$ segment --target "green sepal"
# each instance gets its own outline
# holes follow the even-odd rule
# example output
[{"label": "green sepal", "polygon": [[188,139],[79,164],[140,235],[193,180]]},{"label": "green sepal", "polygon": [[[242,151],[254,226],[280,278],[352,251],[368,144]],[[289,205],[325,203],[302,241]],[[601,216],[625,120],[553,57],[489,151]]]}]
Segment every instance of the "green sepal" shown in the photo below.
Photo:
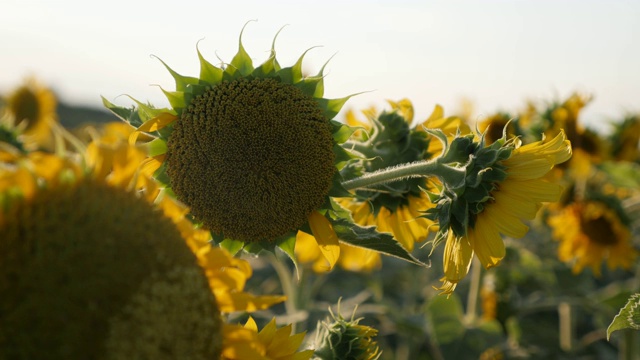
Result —
[{"label": "green sepal", "polygon": [[240,33],[239,44],[238,52],[231,61],[230,65],[234,67],[241,75],[246,76],[250,74],[254,71],[253,63],[251,58],[246,51],[242,43],[242,35],[246,27],[250,21],[243,26],[243,28]]},{"label": "green sepal", "polygon": [[200,63],[200,85],[203,81],[208,84],[213,85],[217,84],[221,82],[223,77],[223,70],[213,65],[204,58],[200,52],[197,43],[196,48]]},{"label": "green sepal", "polygon": [[395,240],[391,234],[378,232],[374,226],[363,227],[352,223],[344,219],[335,219],[328,217],[340,241],[350,245],[371,250],[395,257],[423,267],[429,267],[429,265],[421,262],[408,252],[399,242]]},{"label": "green sepal", "polygon": [[321,108],[325,109],[324,116],[328,119],[332,119],[339,113],[341,109],[348,99],[358,94],[354,94],[342,98],[334,99],[324,99],[326,98],[315,99],[319,104]]},{"label": "green sepal", "polygon": [[283,251],[293,263],[296,271],[296,274],[300,275],[299,268],[299,264],[295,255],[295,251],[296,235],[294,234],[290,234],[285,236],[280,239],[276,240],[276,247]]},{"label": "green sepal", "polygon": [[115,115],[122,120],[128,123],[134,127],[137,128],[143,124],[143,122],[140,117],[137,111],[135,111],[135,107],[127,108],[122,107],[115,105],[107,100],[107,99],[101,96],[103,105]]},{"label": "green sepal", "polygon": [[[444,155],[447,151],[449,145],[448,144],[448,139],[447,137],[441,129],[433,129],[427,128],[423,126],[423,130],[430,135],[434,137],[439,141],[441,142],[443,146],[442,145],[443,150],[441,154],[432,154],[435,156],[440,156]],[[431,142],[434,139],[430,139]]]},{"label": "green sepal", "polygon": [[316,88],[316,90],[314,94],[313,93],[313,97],[318,98],[322,98],[324,95],[324,70],[327,65],[335,55],[335,54],[329,58],[321,68],[317,75],[315,77],[320,79]]},{"label": "green sepal", "polygon": [[352,195],[351,193],[342,186],[342,182],[344,181],[340,173],[341,172],[336,171],[334,174],[332,181],[332,184],[328,194],[329,197],[351,197]]},{"label": "green sepal", "polygon": [[307,52],[316,47],[312,47],[303,52],[303,53],[294,65],[290,67],[282,68],[278,73],[284,83],[296,84],[296,83],[300,82],[303,78],[302,70],[302,66],[303,60]]},{"label": "green sepal", "polygon": [[225,249],[226,250],[233,256],[234,256],[243,249],[243,248],[245,244],[242,242],[237,240],[229,239],[224,239],[222,240],[217,242],[221,248]]},{"label": "green sepal", "polygon": [[148,147],[148,155],[151,157],[157,156],[163,154],[167,153],[167,144],[165,140],[160,138],[157,138],[146,144]]},{"label": "green sepal", "polygon": [[165,160],[160,166],[153,175],[154,178],[160,183],[168,187],[170,186],[170,179],[166,171],[167,163]]},{"label": "green sepal", "polygon": [[334,144],[333,147],[333,152],[335,155],[335,165],[338,170],[340,170],[350,161],[356,157],[353,155],[348,151],[338,144]]},{"label": "green sepal", "polygon": [[258,255],[262,250],[267,251],[272,253],[275,254],[275,250],[276,246],[275,242],[263,241],[259,241],[257,242],[245,243],[243,250],[248,253]]},{"label": "green sepal", "polygon": [[346,219],[351,221],[352,219],[351,212],[342,206],[330,197],[329,198],[329,208],[330,206],[331,210],[329,213],[330,217]]},{"label": "green sepal", "polygon": [[333,138],[336,143],[341,144],[347,141],[357,129],[357,128],[344,124],[334,120],[329,120],[333,128]]},{"label": "green sepal", "polygon": [[273,58],[273,60],[272,60],[275,71],[280,71],[281,67],[277,60],[276,56],[275,45],[277,38],[280,33],[284,28],[287,25],[285,25],[278,30],[274,37],[270,51],[270,59]]},{"label": "green sepal", "polygon": [[200,79],[192,77],[183,76],[178,73],[169,67],[163,60],[156,56],[152,55],[154,57],[162,63],[167,70],[168,70],[175,81],[176,91],[185,91],[187,85],[192,84],[198,84]]},{"label": "green sepal", "polygon": [[318,84],[318,83],[322,81],[322,78],[311,77],[307,77],[298,82],[295,83],[294,86],[301,90],[304,94],[310,97],[314,97],[313,96],[316,91]]},{"label": "green sepal", "polygon": [[617,330],[628,329],[640,330],[640,294],[636,293],[631,296],[625,306],[621,308],[619,313],[614,318],[612,322],[607,329],[607,340],[609,340],[612,333]]},{"label": "green sepal", "polygon": [[138,106],[138,114],[142,123],[147,121],[156,117],[162,113],[168,113],[176,115],[177,114],[174,109],[160,108],[154,108],[149,105],[147,105],[128,95],[125,95],[135,102]]},{"label": "green sepal", "polygon": [[173,109],[182,109],[186,107],[185,95],[183,91],[172,91],[174,92],[164,90],[161,86],[160,88],[169,102]]},{"label": "green sepal", "polygon": [[275,76],[277,72],[275,54],[272,55],[272,56],[259,66],[253,70],[254,71],[250,74],[257,78],[265,78]]}]

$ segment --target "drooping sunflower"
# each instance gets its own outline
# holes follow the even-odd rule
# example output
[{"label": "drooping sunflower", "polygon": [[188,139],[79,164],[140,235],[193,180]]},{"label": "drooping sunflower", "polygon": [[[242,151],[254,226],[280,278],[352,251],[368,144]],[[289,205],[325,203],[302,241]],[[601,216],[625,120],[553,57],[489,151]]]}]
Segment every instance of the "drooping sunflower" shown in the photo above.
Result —
[{"label": "drooping sunflower", "polygon": [[489,268],[498,265],[505,255],[505,247],[500,234],[521,239],[529,229],[522,221],[533,219],[543,202],[557,201],[561,194],[561,185],[547,181],[544,177],[555,165],[567,161],[571,156],[571,145],[562,131],[556,137],[548,141],[540,141],[524,145],[516,137],[507,142],[505,137],[485,147],[482,140],[476,145],[472,145],[472,140],[456,139],[446,156],[456,157],[460,154],[460,159],[465,165],[466,179],[456,188],[445,188],[435,200],[438,206],[427,211],[427,215],[439,223],[440,229],[436,237],[435,244],[446,239],[444,254],[444,277],[440,280],[444,283],[439,289],[446,293],[453,292],[458,282],[464,278],[468,272],[474,252],[484,267]]},{"label": "drooping sunflower", "polygon": [[224,330],[225,335],[221,360],[243,360],[247,359],[264,360],[309,360],[313,354],[313,350],[297,351],[304,339],[306,332],[290,335],[292,330],[292,326],[288,325],[278,328],[274,319],[267,324],[263,329],[259,330],[257,325],[254,319],[250,317],[244,326],[238,325],[225,325]]},{"label": "drooping sunflower", "polygon": [[631,242],[631,233],[624,217],[606,203],[602,201],[587,200],[573,203],[563,208],[556,214],[549,217],[548,222],[553,230],[553,237],[561,243],[558,249],[558,256],[560,260],[569,263],[573,263],[573,273],[581,273],[585,267],[590,267],[596,276],[600,276],[602,264],[606,261],[608,268],[612,270],[618,268],[629,269],[639,254]]},{"label": "drooping sunflower", "polygon": [[353,129],[332,119],[348,98],[324,99],[324,66],[316,76],[304,77],[301,70],[304,53],[293,66],[284,68],[278,62],[272,45],[270,57],[263,63],[255,68],[240,39],[238,52],[229,63],[218,67],[205,60],[198,49],[200,77],[182,76],[164,64],[175,80],[176,91],[164,91],[172,108],[159,109],[137,102],[137,111],[118,107],[105,100],[105,105],[142,132],[154,137],[149,144],[151,157],[145,161],[145,168],[153,170],[155,178],[164,184],[167,190],[188,206],[195,221],[210,230],[215,241],[234,251],[242,248],[252,252],[279,247],[292,257],[296,235],[301,232],[314,237],[331,269],[341,255],[338,241],[356,242],[358,229],[333,198],[351,195],[342,186],[341,168],[354,157],[339,145],[352,135]]},{"label": "drooping sunflower", "polygon": [[0,293],[0,358],[33,359],[103,358],[218,359],[221,353],[223,332],[220,312],[258,310],[282,301],[283,297],[255,297],[242,291],[250,270],[247,263],[211,249],[208,232],[195,228],[186,218],[187,208],[169,197],[162,196],[156,183],[133,166],[120,166],[123,159],[135,159],[141,150],[124,142],[115,143],[107,150],[104,143],[90,143],[85,161],[38,152],[15,156],[0,164]]},{"label": "drooping sunflower", "polygon": [[53,144],[53,139],[51,128],[57,121],[56,107],[57,103],[55,95],[47,88],[34,78],[28,78],[21,86],[17,88],[7,96],[4,112],[11,126],[19,129],[19,133],[25,137],[25,143],[34,148],[41,148],[50,149]]},{"label": "drooping sunflower", "polygon": [[[396,102],[389,101],[393,111],[378,113],[370,109],[364,112],[369,122],[361,122],[351,114],[347,120],[354,124],[358,124],[367,131],[359,139],[348,142],[344,146],[361,154],[364,160],[356,166],[362,166],[365,172],[371,172],[395,165],[432,159],[442,153],[442,144],[423,130],[427,128],[436,128],[451,136],[459,131],[468,132],[468,127],[457,117],[444,117],[443,110],[440,106],[436,106],[433,112],[427,120],[412,127],[414,112],[413,104],[406,98]],[[393,182],[367,189],[355,190],[355,197],[342,200],[341,204],[351,211],[354,221],[364,226],[375,225],[379,231],[391,233],[408,251],[412,251],[416,242],[425,241],[430,231],[438,230],[433,222],[420,216],[420,212],[433,206],[424,190],[433,188],[437,185],[422,178],[413,178],[398,182]],[[356,256],[367,256],[366,252]]]}]

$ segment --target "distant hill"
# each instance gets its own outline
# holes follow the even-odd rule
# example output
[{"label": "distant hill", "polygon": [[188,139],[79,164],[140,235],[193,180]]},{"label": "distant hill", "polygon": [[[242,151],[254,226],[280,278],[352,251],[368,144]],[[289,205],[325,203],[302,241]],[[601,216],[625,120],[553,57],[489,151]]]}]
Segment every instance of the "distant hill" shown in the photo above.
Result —
[{"label": "distant hill", "polygon": [[121,121],[117,117],[107,110],[102,108],[83,106],[70,105],[63,102],[58,102],[57,109],[56,111],[59,117],[60,122],[66,129],[73,129],[83,126],[81,125],[95,124],[99,124],[116,121]]}]

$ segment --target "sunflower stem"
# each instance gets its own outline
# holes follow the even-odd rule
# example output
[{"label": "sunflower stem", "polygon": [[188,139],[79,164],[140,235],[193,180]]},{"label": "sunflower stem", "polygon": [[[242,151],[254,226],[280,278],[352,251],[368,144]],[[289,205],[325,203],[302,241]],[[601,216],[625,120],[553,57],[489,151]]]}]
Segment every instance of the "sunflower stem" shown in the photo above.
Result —
[{"label": "sunflower stem", "polygon": [[469,289],[467,300],[467,307],[466,311],[465,318],[468,324],[472,324],[476,320],[477,316],[478,299],[480,294],[480,286],[482,269],[482,265],[476,256],[474,257],[472,266],[471,267],[471,283]]},{"label": "sunflower stem", "polygon": [[360,177],[348,180],[341,184],[347,190],[352,190],[369,187],[408,178],[421,177],[438,177],[443,183],[454,185],[464,181],[466,170],[464,167],[453,167],[446,164],[440,163],[439,158],[429,161],[418,161],[384,168],[364,175]]}]

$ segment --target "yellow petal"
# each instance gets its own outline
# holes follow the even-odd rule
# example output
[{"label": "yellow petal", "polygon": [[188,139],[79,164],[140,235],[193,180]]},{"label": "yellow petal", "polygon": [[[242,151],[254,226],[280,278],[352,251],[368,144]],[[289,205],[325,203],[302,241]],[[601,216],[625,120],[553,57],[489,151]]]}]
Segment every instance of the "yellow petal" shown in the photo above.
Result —
[{"label": "yellow petal", "polygon": [[444,266],[445,279],[452,283],[457,283],[466,276],[470,268],[473,252],[471,245],[467,237],[456,237],[454,233],[450,229],[445,246],[443,262]]},{"label": "yellow petal", "polygon": [[271,318],[273,319],[259,332],[258,337],[259,338],[261,343],[266,345],[271,344],[271,343],[274,339],[276,335],[277,328],[275,320],[275,318]]},{"label": "yellow petal", "polygon": [[138,129],[139,132],[153,132],[162,129],[179,118],[177,116],[169,113],[160,113],[159,115],[147,121],[141,125]]},{"label": "yellow petal", "polygon": [[319,246],[323,256],[329,263],[327,271],[331,270],[335,265],[340,255],[340,250],[338,238],[329,220],[317,211],[313,211],[309,216],[308,221],[312,232]]},{"label": "yellow petal", "polygon": [[493,267],[499,264],[504,257],[506,253],[505,247],[502,239],[495,225],[489,217],[483,212],[478,215],[474,229],[469,229],[468,236],[472,247],[484,267],[489,268]]},{"label": "yellow petal", "polygon": [[244,328],[252,330],[256,332],[258,332],[258,328],[256,323],[254,319],[250,316],[249,317],[247,321],[244,326]]}]

